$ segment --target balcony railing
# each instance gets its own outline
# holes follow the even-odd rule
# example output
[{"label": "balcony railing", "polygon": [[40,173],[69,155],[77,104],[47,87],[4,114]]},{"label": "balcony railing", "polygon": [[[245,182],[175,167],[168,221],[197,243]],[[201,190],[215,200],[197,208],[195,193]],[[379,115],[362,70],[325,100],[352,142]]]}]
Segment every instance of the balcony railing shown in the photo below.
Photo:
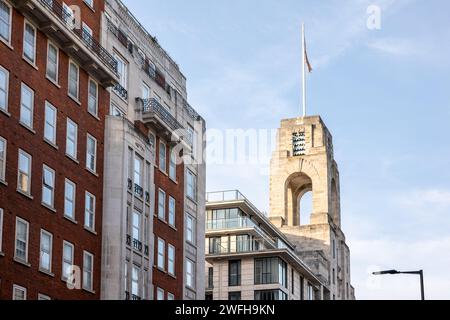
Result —
[{"label": "balcony railing", "polygon": [[149,192],[145,192],[145,201],[148,203],[150,203],[150,193]]},{"label": "balcony railing", "polygon": [[164,107],[154,98],[148,99],[143,99],[143,114],[151,114],[155,115],[159,118],[173,131],[183,128],[181,124],[177,121],[175,117],[173,117],[169,111]]},{"label": "balcony railing", "polygon": [[137,184],[135,184],[134,187],[135,194],[139,197],[142,198],[144,193],[143,188]]},{"label": "balcony railing", "polygon": [[114,58],[105,48],[101,46],[99,42],[95,39],[88,33],[81,29],[74,29],[73,15],[64,8],[61,4],[56,1],[46,0],[39,0],[40,3],[55,16],[70,30],[82,41],[89,50],[89,51],[94,53],[110,70],[117,74],[117,62]]},{"label": "balcony railing", "polygon": [[122,98],[125,100],[128,100],[128,91],[118,83],[114,86],[114,91]]},{"label": "balcony railing", "polygon": [[133,247],[134,249],[139,251],[140,253],[142,250],[142,242],[136,239],[133,239]]},{"label": "balcony railing", "polygon": [[133,183],[131,179],[128,179],[127,183],[127,187],[130,192],[132,189]]}]

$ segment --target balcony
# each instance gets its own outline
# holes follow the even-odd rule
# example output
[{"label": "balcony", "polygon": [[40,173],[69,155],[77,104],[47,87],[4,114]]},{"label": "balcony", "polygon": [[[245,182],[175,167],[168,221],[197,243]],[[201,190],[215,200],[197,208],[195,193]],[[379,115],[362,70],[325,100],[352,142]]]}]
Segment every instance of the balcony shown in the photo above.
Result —
[{"label": "balcony", "polygon": [[[144,123],[153,125],[156,130],[161,134],[170,137],[175,133],[175,131],[184,129],[183,127],[170,112],[155,99],[154,98],[148,99],[142,99],[138,98],[138,100],[142,101],[142,117]],[[177,136],[182,135],[179,131]]]},{"label": "balcony", "polygon": [[133,249],[138,250],[136,251],[142,252],[142,242],[136,239],[133,239]]},{"label": "balcony", "polygon": [[117,62],[100,43],[89,34],[76,26],[72,15],[65,10],[61,4],[56,1],[46,0],[11,0],[12,4],[20,11],[37,25],[40,30],[53,40],[58,43],[61,48],[87,71],[98,79],[101,84],[106,87],[111,86],[117,82]]},{"label": "balcony", "polygon": [[113,87],[115,93],[121,98],[126,101],[128,100],[128,91],[118,83]]},{"label": "balcony", "polygon": [[135,195],[139,197],[139,198],[143,198],[143,196],[144,192],[142,187],[137,184],[136,185],[135,183],[134,188]]}]

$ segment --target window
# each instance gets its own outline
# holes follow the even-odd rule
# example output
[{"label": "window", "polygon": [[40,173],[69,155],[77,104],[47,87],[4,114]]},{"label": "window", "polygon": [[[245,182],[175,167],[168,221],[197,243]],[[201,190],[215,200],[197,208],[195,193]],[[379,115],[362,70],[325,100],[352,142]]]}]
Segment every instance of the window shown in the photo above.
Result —
[{"label": "window", "polygon": [[[0,66],[0,110],[7,111],[8,109],[8,101],[9,81],[9,72],[4,68]],[[0,1],[0,9],[1,7],[3,2],[4,1]],[[1,21],[0,23],[0,29],[1,27]],[[1,15],[0,17],[0,22],[1,20]],[[1,9],[0,10],[0,15],[1,13]]]},{"label": "window", "polygon": [[52,270],[52,249],[53,235],[45,230],[41,230],[40,241],[40,262],[39,266],[41,271],[48,272],[49,274]]},{"label": "window", "polygon": [[132,295],[135,297],[138,297],[139,295],[139,290],[140,272],[140,268],[135,265],[133,265],[132,272],[132,283],[131,287],[132,291]]},{"label": "window", "polygon": [[284,261],[277,257],[272,258],[267,258],[255,259],[255,285],[264,284],[280,284],[287,288],[287,265]]},{"label": "window", "polygon": [[187,215],[186,218],[186,240],[189,242],[194,244],[194,224],[193,217],[189,215]]},{"label": "window", "polygon": [[6,157],[7,141],[3,138],[0,135],[0,181],[5,181],[6,179]]},{"label": "window", "polygon": [[118,54],[114,53],[114,58],[116,59],[117,63],[117,69],[119,77],[119,84],[126,90],[128,87],[127,82],[128,84],[128,76],[127,71],[128,66],[127,64],[122,57],[121,58]]},{"label": "window", "polygon": [[174,180],[176,180],[176,169],[177,167],[176,162],[177,160],[176,153],[173,148],[172,150],[171,148],[169,160],[169,177]]},{"label": "window", "polygon": [[87,137],[87,146],[86,161],[86,165],[89,170],[93,172],[96,172],[96,166],[97,146],[97,141],[95,138],[88,134]]},{"label": "window", "polygon": [[21,218],[17,217],[16,220],[16,225],[15,248],[15,259],[17,259],[23,262],[28,262],[28,251],[29,229],[29,223]]},{"label": "window", "polygon": [[0,252],[2,252],[2,248],[3,232],[3,209],[0,208]]},{"label": "window", "polygon": [[85,23],[83,21],[82,26],[82,37],[85,42],[86,43],[90,46],[92,46],[93,42],[92,43],[93,36],[93,32],[91,28]]},{"label": "window", "polygon": [[140,235],[141,233],[141,215],[139,212],[135,211],[133,213],[132,225],[133,229],[132,231],[133,239],[140,241],[141,237]]},{"label": "window", "polygon": [[23,45],[23,57],[29,62],[34,65],[36,61],[35,62],[36,56],[36,31],[35,27],[30,24],[29,22],[25,21]]},{"label": "window", "polygon": [[186,285],[191,288],[195,288],[195,269],[194,262],[190,261],[192,260],[187,259],[186,262]]},{"label": "window", "polygon": [[26,300],[27,298],[27,289],[23,287],[17,285],[13,285],[13,295],[12,299],[15,300]]},{"label": "window", "polygon": [[38,296],[38,301],[50,301],[51,299],[49,296],[42,294],[39,293]]},{"label": "window", "polygon": [[176,202],[174,198],[170,196],[169,197],[169,225],[175,227],[175,222]]},{"label": "window", "polygon": [[142,170],[143,172],[143,159],[136,155],[134,159],[134,182],[137,186],[142,187],[143,185],[142,176],[143,178]]},{"label": "window", "polygon": [[176,299],[175,298],[174,294],[170,293],[167,293],[167,299],[168,301],[172,301]]},{"label": "window", "polygon": [[65,195],[64,212],[64,216],[73,220],[75,220],[75,207],[76,189],[76,185],[71,181],[67,179],[65,181]]},{"label": "window", "polygon": [[336,259],[336,242],[334,238],[332,241],[332,245],[333,259]]},{"label": "window", "polygon": [[75,26],[75,17],[74,12],[67,4],[63,3],[63,8],[64,14],[63,16],[64,20],[70,29],[73,29]]},{"label": "window", "polygon": [[63,244],[63,253],[62,276],[63,280],[67,280],[71,277],[73,272],[72,268],[74,263],[74,245],[64,240]]},{"label": "window", "polygon": [[32,159],[30,155],[23,151],[19,149],[18,170],[18,191],[19,191],[28,195],[32,194],[31,193],[31,165]]},{"label": "window", "polygon": [[151,91],[149,86],[148,86],[144,83],[143,82],[142,93],[142,98],[143,100],[147,100],[149,99],[151,95]]},{"label": "window", "polygon": [[54,82],[54,83],[58,83],[58,79],[59,59],[59,50],[56,46],[49,42],[48,41],[47,54],[47,63],[46,72],[47,78]]},{"label": "window", "polygon": [[54,207],[54,203],[55,183],[55,171],[48,167],[44,165],[43,169],[42,202],[44,204],[52,208]]},{"label": "window", "polygon": [[293,268],[291,270],[291,293],[294,294],[295,294],[295,272]]},{"label": "window", "polygon": [[162,142],[160,142],[159,146],[159,167],[161,171],[166,172],[167,169],[166,164],[167,160],[166,153],[166,145]]},{"label": "window", "polygon": [[93,289],[93,272],[94,256],[90,253],[86,251],[84,251],[83,256],[83,289],[90,291],[94,290]]},{"label": "window", "polygon": [[168,272],[169,274],[174,276],[175,274],[175,247],[169,244],[168,247]]},{"label": "window", "polygon": [[157,300],[164,300],[164,290],[160,288],[157,288]]},{"label": "window", "polygon": [[221,253],[221,237],[210,237],[209,240],[209,254],[216,254]]},{"label": "window", "polygon": [[231,301],[240,301],[241,299],[241,292],[229,292],[228,296],[228,300]]},{"label": "window", "polygon": [[68,81],[69,83],[68,88],[68,92],[69,96],[78,101],[79,97],[79,68],[74,62],[70,61],[69,64],[69,70]]},{"label": "window", "polygon": [[158,239],[158,252],[157,265],[159,269],[164,270],[165,268],[165,242],[163,239],[159,238]]},{"label": "window", "polygon": [[48,102],[46,102],[45,105],[45,120],[44,135],[44,139],[51,143],[55,145],[56,143],[56,135],[57,115],[57,111],[55,107]]},{"label": "window", "polygon": [[166,215],[165,215],[166,197],[166,193],[162,190],[160,188],[158,196],[158,218],[164,220]]},{"label": "window", "polygon": [[97,116],[98,114],[98,86],[96,82],[90,78],[89,82],[88,95],[88,110],[92,115]]},{"label": "window", "polygon": [[241,284],[241,261],[239,260],[235,260],[237,261],[229,261],[229,286],[240,286]]},{"label": "window", "polygon": [[86,192],[85,197],[85,227],[90,230],[93,231],[95,230],[95,196],[94,196],[88,192]]},{"label": "window", "polygon": [[11,41],[11,23],[12,17],[11,10],[11,6],[4,1],[0,1],[0,39],[9,44]]},{"label": "window", "polygon": [[77,124],[71,120],[72,119],[67,118],[66,147],[66,154],[72,158],[77,160],[77,146],[78,128]]},{"label": "window", "polygon": [[191,171],[187,170],[187,196],[193,200],[196,200],[196,177]]},{"label": "window", "polygon": [[259,291],[255,291],[254,300],[259,301],[263,301],[282,300],[287,300],[288,298],[286,293],[280,290],[263,290]]},{"label": "window", "polygon": [[29,128],[33,128],[33,120],[34,98],[34,91],[28,87],[28,86],[23,83],[22,82],[21,89],[21,99],[20,118],[20,122],[25,125]]},{"label": "window", "polygon": [[85,3],[92,8],[94,7],[94,0],[84,0]]},{"label": "window", "polygon": [[125,112],[119,107],[113,104],[112,103],[110,109],[110,113],[112,116],[119,117],[123,117],[125,116]]}]

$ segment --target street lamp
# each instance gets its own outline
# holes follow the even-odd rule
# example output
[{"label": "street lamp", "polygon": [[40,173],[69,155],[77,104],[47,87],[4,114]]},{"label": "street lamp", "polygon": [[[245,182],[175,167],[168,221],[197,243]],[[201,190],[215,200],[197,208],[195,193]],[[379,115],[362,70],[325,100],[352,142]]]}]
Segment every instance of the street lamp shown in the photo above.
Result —
[{"label": "street lamp", "polygon": [[388,274],[392,275],[399,274],[411,274],[418,275],[420,276],[421,292],[421,300],[425,300],[424,288],[423,271],[424,270],[414,271],[405,271],[403,272],[395,270],[385,270],[387,271],[383,271],[373,272],[373,275],[384,275]]}]

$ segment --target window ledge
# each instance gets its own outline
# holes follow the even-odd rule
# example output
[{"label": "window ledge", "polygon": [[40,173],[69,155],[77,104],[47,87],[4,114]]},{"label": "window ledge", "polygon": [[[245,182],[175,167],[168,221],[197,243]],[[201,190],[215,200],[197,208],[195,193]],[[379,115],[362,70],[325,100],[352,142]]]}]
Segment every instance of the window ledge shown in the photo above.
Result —
[{"label": "window ledge", "polygon": [[0,108],[0,112],[1,112],[8,117],[11,117],[11,115],[8,111],[3,109],[4,108]]},{"label": "window ledge", "polygon": [[169,224],[168,225],[169,227],[175,231],[178,231],[178,228],[177,230],[176,226]]},{"label": "window ledge", "polygon": [[0,252],[0,257],[4,257],[5,255],[5,253],[4,252]]},{"label": "window ledge", "polygon": [[56,81],[52,79],[47,75],[46,74],[46,79],[49,81],[58,88],[61,89],[61,85]]},{"label": "window ledge", "polygon": [[8,184],[5,180],[1,179],[0,180],[0,184],[3,184],[4,186],[8,186]]},{"label": "window ledge", "polygon": [[71,99],[80,106],[81,106],[81,102],[80,102],[79,98],[77,98],[73,96],[69,93],[68,94],[69,98]]},{"label": "window ledge", "polygon": [[45,142],[49,145],[56,150],[59,150],[59,148],[56,144],[52,142],[47,139],[44,138],[44,142]]},{"label": "window ledge", "polygon": [[162,218],[158,215],[157,217],[159,221],[165,224],[167,224],[167,221],[166,220]]},{"label": "window ledge", "polygon": [[174,279],[177,279],[176,275],[174,275],[170,273],[168,273],[168,277],[169,276]]},{"label": "window ledge", "polygon": [[88,110],[88,114],[89,114],[95,119],[99,121],[100,121],[102,120],[98,117],[98,113],[97,115],[93,113]]},{"label": "window ledge", "polygon": [[93,230],[88,227],[84,226],[84,229],[88,232],[92,234],[97,236],[99,234],[94,230]]},{"label": "window ledge", "polygon": [[26,124],[20,121],[19,120],[19,124],[25,128],[26,129],[30,131],[31,133],[36,134],[36,131],[32,128]]},{"label": "window ledge", "polygon": [[72,223],[76,225],[78,225],[78,222],[75,220],[69,217],[64,215],[64,219],[65,219]]},{"label": "window ledge", "polygon": [[16,257],[14,257],[13,261],[14,259],[14,263],[15,262],[29,268],[31,268],[31,264]]},{"label": "window ledge", "polygon": [[179,184],[176,178],[174,178],[170,177],[170,174],[169,177],[172,182],[177,185]]},{"label": "window ledge", "polygon": [[90,173],[98,178],[99,176],[99,174],[95,172],[88,168],[85,169],[89,172],[90,172]]},{"label": "window ledge", "polygon": [[87,1],[83,0],[83,2],[91,11],[95,13],[96,12],[94,8],[87,3],[85,2]]},{"label": "window ledge", "polygon": [[9,48],[9,49],[14,50],[14,48],[11,44],[11,42],[8,42],[2,38],[0,38],[0,41]]},{"label": "window ledge", "polygon": [[79,164],[79,161],[77,159],[66,153],[66,157],[67,157],[71,160],[77,164]]},{"label": "window ledge", "polygon": [[162,170],[162,169],[158,167],[160,173],[161,173],[167,177],[169,177],[168,173],[167,172]]},{"label": "window ledge", "polygon": [[49,271],[41,269],[42,268],[39,268],[39,272],[47,276],[54,278],[55,276],[54,274]]},{"label": "window ledge", "polygon": [[30,200],[34,200],[34,197],[33,196],[22,191],[18,189],[17,188],[17,192],[26,197],[30,199]]},{"label": "window ledge", "polygon": [[43,202],[41,202],[41,205],[47,209],[53,212],[53,213],[57,213],[56,209],[53,207]]},{"label": "window ledge", "polygon": [[167,271],[157,266],[154,267],[158,270],[156,271],[158,271],[162,273],[167,274]]},{"label": "window ledge", "polygon": [[[119,99],[128,104],[128,100],[125,99],[121,96],[114,90],[112,90],[113,92]],[[125,90],[127,90],[126,88]]]},{"label": "window ledge", "polygon": [[[34,63],[27,58],[28,57],[22,56],[23,60],[25,61],[32,67],[36,70],[40,70],[39,69],[36,65],[34,61]],[[35,59],[36,61],[36,58]]]},{"label": "window ledge", "polygon": [[86,288],[83,287],[83,291],[87,292],[91,294],[96,294],[96,292],[94,290]]}]

